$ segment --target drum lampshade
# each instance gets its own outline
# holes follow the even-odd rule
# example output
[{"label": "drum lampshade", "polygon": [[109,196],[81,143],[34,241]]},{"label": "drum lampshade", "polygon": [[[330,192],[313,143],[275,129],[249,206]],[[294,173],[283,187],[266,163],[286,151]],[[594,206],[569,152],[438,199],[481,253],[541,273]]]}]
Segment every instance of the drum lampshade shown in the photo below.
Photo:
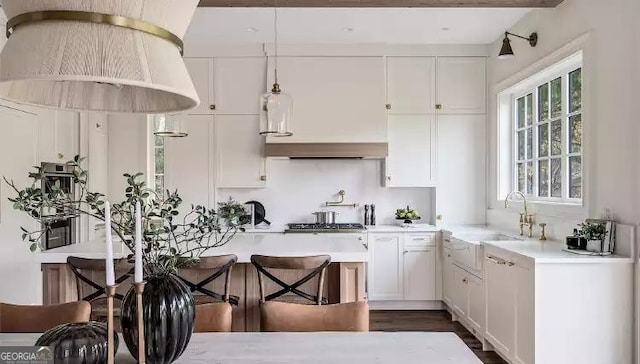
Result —
[{"label": "drum lampshade", "polygon": [[[197,6],[197,0],[0,0],[9,22],[17,16],[31,16],[31,21],[20,23],[11,29],[11,34],[0,56],[0,97],[14,102],[54,108],[105,112],[154,114],[183,111],[196,107],[200,102],[182,58],[179,46]],[[125,20],[145,26],[138,29],[130,26],[87,21],[86,15],[107,19]],[[143,29],[164,30],[169,36],[163,37]],[[42,20],[37,17],[53,14],[53,19]],[[76,19],[60,19],[60,14]]]}]

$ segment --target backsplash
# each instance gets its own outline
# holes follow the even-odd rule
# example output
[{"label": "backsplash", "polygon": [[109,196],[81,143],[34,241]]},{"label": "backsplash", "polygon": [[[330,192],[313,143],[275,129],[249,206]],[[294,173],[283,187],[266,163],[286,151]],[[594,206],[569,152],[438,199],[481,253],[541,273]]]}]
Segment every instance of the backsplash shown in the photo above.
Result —
[{"label": "backsplash", "polygon": [[[265,189],[218,189],[217,194],[218,202],[231,197],[240,202],[256,200],[265,205],[267,219],[276,225],[294,222],[315,222],[312,212],[322,210],[333,210],[338,212],[337,222],[363,222],[364,204],[376,204],[377,224],[393,224],[395,210],[409,204],[421,213],[422,222],[431,223],[432,199],[432,192],[430,188],[386,188],[381,186],[382,160],[303,160],[273,159],[268,161],[267,170],[268,181]],[[346,190],[345,203],[359,203],[358,208],[344,207],[325,207],[325,201],[339,201],[338,191]]]}]

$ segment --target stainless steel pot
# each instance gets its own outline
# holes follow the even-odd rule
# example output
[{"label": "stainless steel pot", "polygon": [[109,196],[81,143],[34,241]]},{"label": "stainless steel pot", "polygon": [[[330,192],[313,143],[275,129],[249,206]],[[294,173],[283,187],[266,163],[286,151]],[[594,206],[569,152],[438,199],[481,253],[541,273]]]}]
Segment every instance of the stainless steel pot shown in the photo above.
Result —
[{"label": "stainless steel pot", "polygon": [[324,224],[322,225],[330,224],[334,224],[336,221],[336,216],[338,213],[334,211],[318,211],[313,213],[314,216],[315,214],[316,220],[316,224]]}]

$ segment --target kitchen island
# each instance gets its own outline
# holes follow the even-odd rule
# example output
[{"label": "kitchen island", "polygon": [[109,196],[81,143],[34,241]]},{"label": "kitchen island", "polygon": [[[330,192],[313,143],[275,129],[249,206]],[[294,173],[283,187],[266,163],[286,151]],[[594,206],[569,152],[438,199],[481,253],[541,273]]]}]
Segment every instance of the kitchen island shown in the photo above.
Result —
[{"label": "kitchen island", "polygon": [[[252,254],[291,257],[328,254],[333,259],[325,277],[324,294],[330,303],[341,303],[365,300],[365,263],[370,259],[366,243],[366,234],[294,234],[272,233],[242,233],[236,235],[229,243],[221,247],[208,250],[203,256],[234,254],[238,256],[238,262],[232,270],[230,294],[240,297],[239,305],[233,307],[233,331],[258,331],[260,314],[258,305],[259,291],[257,272],[249,261]],[[66,264],[67,257],[72,256],[96,259],[104,259],[104,241],[94,241],[77,244],[39,253],[43,279],[43,304],[54,304],[74,301],[78,300],[78,289],[75,276]],[[275,271],[276,275],[290,282],[295,281],[307,274],[309,271]],[[212,273],[188,269],[181,272],[182,276],[196,283]],[[114,258],[127,257],[131,253],[120,243],[114,243]],[[222,278],[205,287],[221,293],[225,286]],[[91,278],[97,282],[104,282],[104,272],[93,272]],[[317,280],[313,279],[302,286],[303,290],[307,289],[313,292],[313,288],[317,286]],[[270,293],[278,287],[265,282],[265,290]],[[124,283],[117,291],[125,294],[130,285]],[[123,273],[117,271],[116,276]]]}]

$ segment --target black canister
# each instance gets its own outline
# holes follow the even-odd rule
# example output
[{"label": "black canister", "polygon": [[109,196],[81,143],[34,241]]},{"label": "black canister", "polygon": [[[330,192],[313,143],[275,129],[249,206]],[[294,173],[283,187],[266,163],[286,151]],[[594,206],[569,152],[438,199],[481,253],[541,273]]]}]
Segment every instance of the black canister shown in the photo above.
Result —
[{"label": "black canister", "polygon": [[370,225],[375,226],[376,224],[376,219],[375,204],[371,204],[371,210]]},{"label": "black canister", "polygon": [[367,226],[371,224],[370,206],[367,203],[364,207],[364,225]]}]

